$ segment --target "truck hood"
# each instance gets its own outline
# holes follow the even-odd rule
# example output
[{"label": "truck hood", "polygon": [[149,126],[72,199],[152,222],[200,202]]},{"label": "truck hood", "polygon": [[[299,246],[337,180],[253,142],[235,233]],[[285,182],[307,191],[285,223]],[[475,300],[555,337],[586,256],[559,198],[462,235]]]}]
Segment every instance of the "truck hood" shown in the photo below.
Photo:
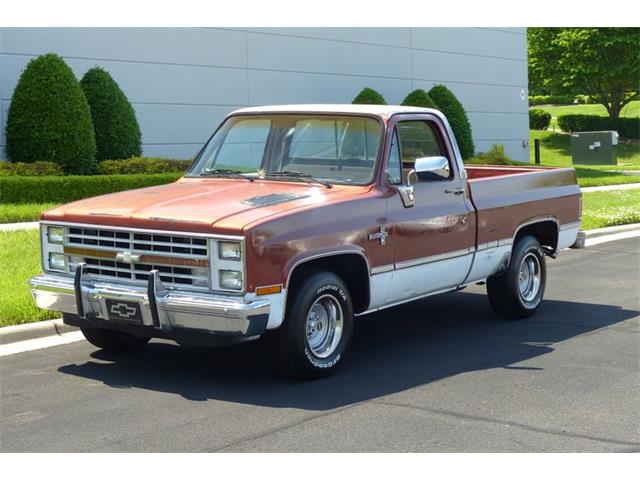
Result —
[{"label": "truck hood", "polygon": [[239,233],[248,225],[273,216],[282,215],[291,210],[316,207],[330,203],[342,201],[352,196],[367,193],[372,187],[335,185],[330,189],[320,185],[286,181],[229,179],[213,178],[204,179],[185,178],[171,184],[103,195],[70,203],[45,212],[40,220],[167,230],[181,230],[206,233]]}]

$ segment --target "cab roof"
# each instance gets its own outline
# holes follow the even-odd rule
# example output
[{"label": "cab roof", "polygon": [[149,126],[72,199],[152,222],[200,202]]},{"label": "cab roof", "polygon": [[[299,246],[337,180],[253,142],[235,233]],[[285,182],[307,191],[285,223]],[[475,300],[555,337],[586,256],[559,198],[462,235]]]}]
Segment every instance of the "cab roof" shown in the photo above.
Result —
[{"label": "cab roof", "polygon": [[294,104],[290,105],[277,105],[250,107],[239,109],[234,111],[229,115],[238,114],[242,114],[289,113],[293,114],[310,113],[360,114],[372,115],[387,118],[395,114],[408,113],[432,113],[440,116],[442,112],[432,109],[395,105],[375,105],[353,104]]}]

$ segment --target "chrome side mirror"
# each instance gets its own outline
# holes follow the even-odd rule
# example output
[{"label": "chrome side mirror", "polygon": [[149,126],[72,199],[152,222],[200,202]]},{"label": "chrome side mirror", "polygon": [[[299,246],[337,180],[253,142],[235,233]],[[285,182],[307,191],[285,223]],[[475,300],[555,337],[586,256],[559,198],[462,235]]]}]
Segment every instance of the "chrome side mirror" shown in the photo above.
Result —
[{"label": "chrome side mirror", "polygon": [[415,160],[414,170],[413,171],[420,180],[440,180],[450,178],[450,171],[449,162],[447,158],[440,156],[431,156],[429,157],[422,157]]},{"label": "chrome side mirror", "polygon": [[405,208],[410,208],[414,206],[415,200],[414,188],[411,184],[411,178],[413,174],[420,180],[440,180],[450,178],[450,171],[449,162],[446,157],[438,156],[432,156],[430,157],[420,157],[415,160],[414,169],[408,172],[407,177],[407,184],[399,186],[397,188]]}]

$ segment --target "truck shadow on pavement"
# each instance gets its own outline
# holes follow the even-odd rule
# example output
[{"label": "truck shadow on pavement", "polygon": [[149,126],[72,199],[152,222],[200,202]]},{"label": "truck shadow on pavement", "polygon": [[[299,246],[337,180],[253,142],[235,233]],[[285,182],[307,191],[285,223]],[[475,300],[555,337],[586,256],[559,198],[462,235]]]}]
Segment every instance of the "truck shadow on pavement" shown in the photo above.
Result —
[{"label": "truck shadow on pavement", "polygon": [[528,374],[528,370],[539,370],[535,363],[522,366],[516,364],[554,351],[554,344],[637,316],[638,312],[614,306],[546,300],[535,318],[513,322],[497,320],[489,307],[485,294],[458,292],[425,299],[357,319],[351,351],[340,371],[331,377],[311,382],[293,382],[272,375],[259,341],[218,349],[187,348],[164,342],[152,342],[141,352],[116,355],[97,350],[91,354],[92,360],[82,364],[72,364],[60,367],[60,372],[101,382],[115,388],[135,388],[176,394],[193,401],[218,400],[279,408],[294,408],[317,411],[338,408],[405,390],[466,372],[488,369],[508,368]]}]

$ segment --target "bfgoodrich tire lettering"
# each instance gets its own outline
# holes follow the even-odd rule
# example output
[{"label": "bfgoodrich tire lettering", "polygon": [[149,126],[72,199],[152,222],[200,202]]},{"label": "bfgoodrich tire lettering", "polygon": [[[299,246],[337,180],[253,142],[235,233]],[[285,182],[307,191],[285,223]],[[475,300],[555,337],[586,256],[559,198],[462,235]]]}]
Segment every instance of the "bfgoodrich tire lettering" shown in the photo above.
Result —
[{"label": "bfgoodrich tire lettering", "polygon": [[268,354],[277,372],[296,379],[311,379],[324,377],[334,373],[342,362],[352,336],[353,328],[353,309],[350,295],[343,281],[333,273],[322,271],[313,272],[294,293],[288,304],[284,323],[280,328],[267,332],[264,339]]},{"label": "bfgoodrich tire lettering", "polygon": [[532,236],[524,236],[519,239],[515,245],[511,257],[508,269],[504,273],[487,279],[487,292],[490,303],[494,311],[503,318],[514,319],[527,318],[534,314],[540,305],[544,294],[546,279],[546,266],[544,253],[538,240]]}]

